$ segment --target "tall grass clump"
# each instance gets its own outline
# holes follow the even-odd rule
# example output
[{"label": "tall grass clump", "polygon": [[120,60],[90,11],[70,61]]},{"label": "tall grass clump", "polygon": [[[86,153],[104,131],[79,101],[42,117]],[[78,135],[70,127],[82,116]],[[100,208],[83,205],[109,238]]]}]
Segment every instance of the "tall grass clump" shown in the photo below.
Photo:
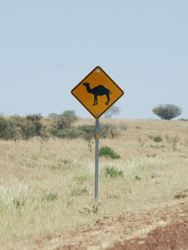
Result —
[{"label": "tall grass clump", "polygon": [[123,177],[123,171],[121,170],[119,170],[113,167],[106,167],[105,170],[105,177],[108,177],[106,178],[110,177],[114,178],[119,177]]},{"label": "tall grass clump", "polygon": [[47,193],[43,196],[43,200],[50,201],[54,201],[58,199],[58,193],[54,193],[50,192],[48,193]]}]

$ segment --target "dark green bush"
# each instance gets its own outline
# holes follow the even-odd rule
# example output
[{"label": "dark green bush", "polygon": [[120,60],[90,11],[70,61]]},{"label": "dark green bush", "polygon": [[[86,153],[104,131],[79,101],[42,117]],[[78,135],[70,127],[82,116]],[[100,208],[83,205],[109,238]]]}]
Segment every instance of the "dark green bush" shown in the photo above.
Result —
[{"label": "dark green bush", "polygon": [[117,153],[113,151],[110,147],[106,146],[107,147],[101,147],[100,150],[99,155],[103,157],[115,159],[119,159],[120,157]]},{"label": "dark green bush", "polygon": [[37,114],[32,114],[34,115],[29,115],[25,117],[16,116],[12,116],[11,119],[16,126],[20,130],[21,136],[23,139],[27,139],[31,138],[35,136],[41,136],[41,132],[43,127],[42,122],[42,116]]},{"label": "dark green bush", "polygon": [[161,136],[157,135],[158,136],[150,136],[148,137],[154,141],[154,142],[158,143],[162,141],[163,140]]},{"label": "dark green bush", "polygon": [[30,136],[28,133],[29,137],[36,136],[40,136],[41,134],[42,124],[41,119],[42,121],[42,116],[39,114],[32,114],[34,115],[30,115],[26,116],[26,122],[28,126],[28,128],[27,132],[29,132],[30,130],[31,134]]},{"label": "dark green bush", "polygon": [[2,116],[0,116],[0,138],[3,139],[7,140],[12,139],[16,140],[17,139],[19,138],[20,132],[19,130],[13,122],[7,118],[6,118]]},{"label": "dark green bush", "polygon": [[162,119],[166,120],[170,120],[177,117],[178,116],[182,113],[182,109],[178,106],[173,104],[167,104],[163,105],[160,105],[156,107],[151,111]]},{"label": "dark green bush", "polygon": [[26,203],[26,199],[19,199],[17,198],[13,200],[13,205],[18,209],[20,209],[25,206]]}]

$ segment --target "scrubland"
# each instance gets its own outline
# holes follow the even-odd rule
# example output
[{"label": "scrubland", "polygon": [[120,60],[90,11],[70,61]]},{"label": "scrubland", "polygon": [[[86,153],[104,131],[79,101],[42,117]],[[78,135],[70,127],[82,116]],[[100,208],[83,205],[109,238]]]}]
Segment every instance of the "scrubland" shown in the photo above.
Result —
[{"label": "scrubland", "polygon": [[[35,138],[28,140],[8,141],[0,140],[0,243],[1,249],[34,249],[35,241],[46,235],[63,234],[84,224],[94,223],[97,219],[107,216],[117,215],[123,212],[133,211],[137,212],[157,206],[163,206],[188,196],[188,183],[187,179],[188,165],[188,122],[180,121],[136,120],[103,120],[103,123],[110,123],[124,128],[117,137],[113,138],[100,139],[100,146],[109,146],[119,155],[119,159],[100,157],[99,196],[98,202],[94,200],[94,140],[89,142],[83,139],[47,139]],[[94,120],[79,120],[76,125],[87,124],[94,124]]]}]

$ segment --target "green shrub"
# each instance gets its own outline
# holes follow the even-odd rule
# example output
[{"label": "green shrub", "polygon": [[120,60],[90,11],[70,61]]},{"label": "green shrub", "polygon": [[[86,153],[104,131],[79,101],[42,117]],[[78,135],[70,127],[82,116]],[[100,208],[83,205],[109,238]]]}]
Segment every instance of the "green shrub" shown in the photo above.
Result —
[{"label": "green shrub", "polygon": [[182,113],[182,109],[178,106],[173,104],[168,104],[164,105],[160,105],[156,107],[151,111],[162,119],[169,120],[170,120],[177,117],[178,116]]},{"label": "green shrub", "polygon": [[20,138],[21,134],[19,130],[13,122],[9,119],[2,116],[0,116],[0,138],[2,139],[9,140],[13,139],[15,140]]},{"label": "green shrub", "polygon": [[23,127],[22,126],[23,135],[24,139],[28,139],[37,135],[35,128],[35,125],[31,122],[33,121],[26,120]]},{"label": "green shrub", "polygon": [[30,115],[26,116],[25,133],[26,138],[32,137],[35,136],[39,136],[41,135],[42,123],[41,124],[42,116],[39,114],[32,114],[34,115]]},{"label": "green shrub", "polygon": [[148,137],[154,141],[154,142],[158,143],[162,141],[163,140],[161,136],[157,135],[159,136],[150,136]]},{"label": "green shrub", "polygon": [[21,199],[15,198],[13,201],[13,205],[18,209],[19,209],[25,206],[26,200],[25,199]]},{"label": "green shrub", "polygon": [[117,153],[113,151],[110,147],[106,146],[105,147],[101,147],[100,150],[99,155],[103,157],[115,159],[119,159],[120,157]]},{"label": "green shrub", "polygon": [[123,171],[121,170],[119,170],[113,167],[106,167],[105,170],[105,176],[108,177],[116,178],[117,177],[123,177]]},{"label": "green shrub", "polygon": [[136,175],[134,176],[134,180],[139,181],[142,179],[140,176]]}]

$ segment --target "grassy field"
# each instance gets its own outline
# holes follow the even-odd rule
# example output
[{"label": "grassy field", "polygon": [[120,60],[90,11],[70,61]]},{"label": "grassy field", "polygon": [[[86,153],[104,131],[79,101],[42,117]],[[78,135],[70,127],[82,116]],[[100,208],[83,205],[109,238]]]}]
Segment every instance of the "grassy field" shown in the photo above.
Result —
[{"label": "grassy field", "polygon": [[[187,172],[188,168],[188,122],[181,121],[133,120],[107,120],[103,123],[112,123],[117,126],[126,125],[127,129],[122,131],[119,137],[112,139],[100,139],[100,146],[110,146],[121,158],[113,159],[100,157],[99,199],[98,204],[94,200],[94,143],[88,146],[88,142],[82,139],[67,140],[55,139],[42,140],[38,138],[27,141],[0,141],[0,241],[1,249],[20,249],[14,246],[26,245],[25,249],[30,249],[30,243],[45,235],[62,234],[83,224],[89,224],[104,216],[115,215],[125,211],[140,211],[146,208],[172,202],[177,199],[188,196]],[[76,124],[93,124],[95,120],[81,120]]]}]

